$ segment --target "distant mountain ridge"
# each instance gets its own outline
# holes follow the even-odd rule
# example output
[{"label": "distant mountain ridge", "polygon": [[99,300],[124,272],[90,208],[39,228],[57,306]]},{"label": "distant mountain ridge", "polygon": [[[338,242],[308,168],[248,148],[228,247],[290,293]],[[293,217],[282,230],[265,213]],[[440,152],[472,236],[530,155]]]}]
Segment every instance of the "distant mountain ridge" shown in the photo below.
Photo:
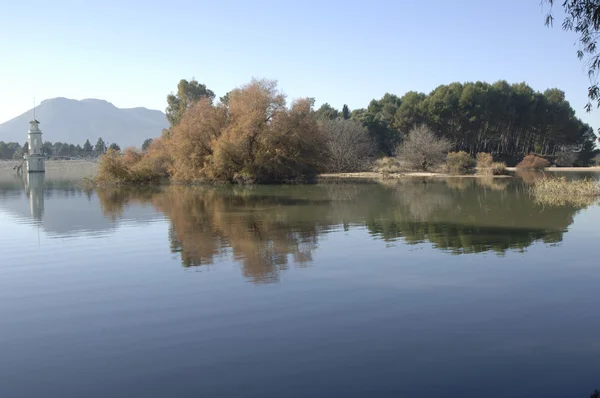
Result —
[{"label": "distant mountain ridge", "polygon": [[[35,117],[40,123],[44,141],[63,142],[82,145],[88,138],[93,146],[100,136],[107,143],[116,143],[123,148],[129,146],[135,146],[140,147],[145,139],[159,137],[162,129],[168,127],[168,122],[163,112],[140,107],[132,108],[118,108],[110,102],[100,99],[91,99],[75,100],[62,97],[43,100],[35,109]],[[34,118],[32,109],[0,125],[0,141],[24,143],[27,139],[27,132],[30,127],[29,122]]]}]

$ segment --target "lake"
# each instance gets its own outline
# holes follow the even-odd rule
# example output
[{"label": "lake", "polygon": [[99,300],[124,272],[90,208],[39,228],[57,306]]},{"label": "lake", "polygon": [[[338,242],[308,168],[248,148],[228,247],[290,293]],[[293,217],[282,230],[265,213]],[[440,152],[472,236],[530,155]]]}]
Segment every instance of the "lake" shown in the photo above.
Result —
[{"label": "lake", "polygon": [[383,183],[353,182],[295,186],[230,187],[172,186],[155,189],[115,189],[85,190],[75,181],[37,174],[29,177],[4,176],[0,181],[0,397],[348,397],[588,397],[600,384],[600,316],[599,207],[549,206],[535,202],[529,193],[527,179],[402,179]]}]

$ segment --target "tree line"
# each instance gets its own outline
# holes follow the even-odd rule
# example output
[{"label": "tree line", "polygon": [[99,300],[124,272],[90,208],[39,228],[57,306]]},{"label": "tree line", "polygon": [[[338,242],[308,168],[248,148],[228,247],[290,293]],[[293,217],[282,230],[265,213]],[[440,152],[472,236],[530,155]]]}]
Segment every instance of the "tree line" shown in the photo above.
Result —
[{"label": "tree line", "polygon": [[[104,153],[109,149],[120,151],[121,149],[119,145],[115,143],[106,144],[102,138],[99,138],[94,146],[87,138],[83,145],[76,145],[58,141],[53,143],[49,141],[44,142],[42,146],[42,150],[45,155],[49,157],[55,156],[64,157],[78,157],[97,156]],[[16,142],[8,142],[0,141],[0,159],[6,160],[15,159],[22,159],[23,155],[27,153],[29,149],[28,142],[26,142],[22,145]]]},{"label": "tree line", "polygon": [[412,91],[400,97],[387,93],[380,100],[373,99],[367,107],[349,112],[346,105],[341,112],[327,104],[322,105],[315,113],[321,119],[353,119],[361,122],[375,141],[380,154],[391,156],[398,145],[411,129],[423,124],[428,126],[439,136],[448,139],[453,145],[454,151],[464,151],[473,155],[480,152],[489,152],[500,158],[518,158],[530,153],[553,155],[566,148],[578,152],[581,165],[588,165],[594,155],[596,138],[593,128],[575,116],[575,112],[566,99],[563,91],[555,88],[539,92],[524,83],[510,84],[503,80],[491,84],[482,82],[453,83],[439,86],[428,94]]},{"label": "tree line", "polygon": [[409,92],[401,97],[388,93],[378,100],[372,100],[366,108],[351,110],[346,104],[340,111],[326,103],[314,110],[315,98],[301,98],[287,106],[285,95],[278,89],[275,81],[256,80],[232,90],[215,102],[215,93],[195,80],[180,80],[176,93],[168,95],[166,114],[171,126],[153,141],[147,140],[143,153],[132,148],[123,155],[111,150],[102,160],[98,181],[152,183],[164,178],[182,181],[268,183],[307,180],[323,172],[366,171],[377,157],[396,155],[399,146],[411,133],[424,126],[437,137],[449,143],[448,151],[463,151],[471,156],[484,151],[499,160],[517,162],[530,153],[551,156],[566,152],[577,153],[575,165],[588,165],[596,154],[594,130],[578,118],[560,89],[548,89],[541,94],[524,83],[512,84],[502,81],[491,84],[482,82],[441,85],[428,94]]}]

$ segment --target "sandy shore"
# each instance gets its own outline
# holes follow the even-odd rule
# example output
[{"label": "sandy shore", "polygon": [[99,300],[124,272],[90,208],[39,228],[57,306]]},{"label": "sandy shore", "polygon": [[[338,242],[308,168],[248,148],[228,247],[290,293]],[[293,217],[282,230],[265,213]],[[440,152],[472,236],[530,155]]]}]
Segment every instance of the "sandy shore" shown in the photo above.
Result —
[{"label": "sandy shore", "polygon": [[[97,169],[97,162],[82,160],[48,160],[46,163],[46,175],[55,178],[75,179],[95,176]],[[495,176],[479,175],[475,174],[471,175],[452,175],[443,173],[425,172],[414,172],[392,173],[386,175],[376,172],[355,172],[353,173],[328,173],[322,174],[318,177],[325,179],[345,178],[352,179],[390,179],[412,177],[433,177],[456,178],[480,178],[484,177],[489,178],[509,178],[512,176]],[[551,167],[544,170],[548,172],[596,172],[600,173],[600,167]],[[5,178],[15,174],[13,167],[20,163],[14,159],[10,161],[0,161],[0,176]],[[508,167],[507,171],[515,172],[515,167]]]},{"label": "sandy shore", "polygon": [[[513,177],[509,175],[501,176],[495,176],[474,174],[464,175],[455,175],[443,173],[427,172],[408,172],[383,174],[378,172],[356,172],[352,173],[328,173],[322,174],[318,177],[327,179],[328,178],[371,179],[389,179],[411,177],[432,177],[455,178],[510,178]],[[600,167],[550,167],[545,169],[546,172],[596,172],[600,173]],[[506,169],[510,172],[516,172],[516,167],[507,167]]]},{"label": "sandy shore", "polygon": [[[592,167],[549,167],[543,170],[545,171],[549,171],[570,172],[600,172],[600,166],[596,166]],[[507,170],[512,171],[516,171],[516,167],[507,167]]]},{"label": "sandy shore", "polygon": [[466,175],[454,175],[442,173],[426,172],[411,172],[382,174],[377,172],[356,172],[354,173],[327,173],[319,175],[319,178],[325,178],[323,179],[332,178],[330,179],[339,178],[366,179],[393,179],[415,177],[432,177],[455,178],[511,178],[511,175],[496,176],[472,174]]}]

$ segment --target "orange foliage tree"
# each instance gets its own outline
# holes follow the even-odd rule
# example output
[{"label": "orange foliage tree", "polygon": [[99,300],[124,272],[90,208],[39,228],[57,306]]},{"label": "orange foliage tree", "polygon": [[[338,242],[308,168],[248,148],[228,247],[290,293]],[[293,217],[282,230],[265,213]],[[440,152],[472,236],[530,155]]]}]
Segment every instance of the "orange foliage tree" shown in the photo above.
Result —
[{"label": "orange foliage tree", "polygon": [[[138,175],[127,168],[143,166],[144,171],[156,173],[156,177],[163,175],[166,170],[174,181],[196,181],[258,183],[301,181],[310,179],[323,170],[328,156],[327,141],[312,112],[313,100],[301,99],[294,101],[290,108],[286,107],[285,95],[278,91],[276,82],[267,80],[253,80],[248,84],[229,92],[227,101],[213,104],[212,97],[204,97],[187,107],[179,122],[160,138],[153,141],[145,155],[141,152],[135,162],[124,160],[132,155],[127,153],[119,160],[115,152],[107,156],[108,163],[103,181],[127,182],[128,178]],[[130,182],[152,182],[150,178],[146,179],[135,178]]]}]

